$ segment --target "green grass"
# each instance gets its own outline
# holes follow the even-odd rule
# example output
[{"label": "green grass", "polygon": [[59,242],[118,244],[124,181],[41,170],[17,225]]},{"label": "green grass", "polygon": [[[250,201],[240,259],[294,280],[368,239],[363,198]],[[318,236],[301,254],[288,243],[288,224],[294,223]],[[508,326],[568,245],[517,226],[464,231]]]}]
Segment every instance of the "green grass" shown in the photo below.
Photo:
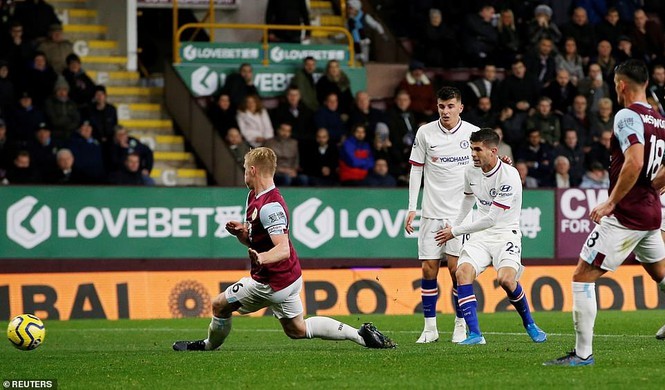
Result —
[{"label": "green grass", "polygon": [[378,328],[398,342],[396,350],[368,350],[353,343],[318,340],[290,340],[282,332],[276,319],[235,317],[233,331],[220,351],[205,353],[192,352],[178,353],[171,350],[173,340],[204,338],[209,319],[127,321],[77,320],[79,321],[46,321],[47,333],[45,343],[36,350],[28,352],[16,350],[8,342],[0,343],[0,379],[57,379],[59,388],[95,389],[100,388],[208,389],[237,388],[402,388],[563,388],[567,386],[597,388],[662,388],[665,381],[664,356],[665,342],[656,340],[654,335],[665,319],[664,311],[620,312],[601,311],[597,317],[595,344],[596,365],[592,367],[542,367],[541,362],[561,356],[574,346],[571,313],[534,313],[538,324],[551,335],[545,344],[533,344],[524,331],[516,313],[480,314],[480,323],[487,340],[488,345],[465,347],[448,342],[453,323],[452,316],[439,316],[440,342],[421,346],[414,343],[422,327],[422,316],[350,316],[338,318],[354,326],[372,320]]}]

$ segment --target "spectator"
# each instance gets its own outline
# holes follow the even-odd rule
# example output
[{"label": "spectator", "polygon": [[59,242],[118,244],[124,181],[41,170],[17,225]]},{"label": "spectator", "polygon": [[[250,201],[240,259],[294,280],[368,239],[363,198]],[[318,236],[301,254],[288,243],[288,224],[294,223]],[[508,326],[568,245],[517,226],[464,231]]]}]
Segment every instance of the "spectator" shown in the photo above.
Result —
[{"label": "spectator", "polygon": [[388,125],[390,132],[389,136],[392,148],[396,150],[395,154],[400,156],[400,163],[402,173],[397,176],[407,173],[410,169],[408,162],[417,130],[418,128],[414,113],[410,110],[411,100],[408,92],[402,90],[397,93],[394,100],[395,104],[388,111]]},{"label": "spectator", "polygon": [[376,159],[374,166],[371,172],[370,171],[362,184],[369,187],[396,187],[396,179],[389,174],[388,164],[385,159]]},{"label": "spectator", "polygon": [[87,115],[93,128],[93,136],[104,145],[105,145],[111,142],[113,138],[115,130],[118,124],[117,110],[115,106],[107,101],[107,96],[106,87],[102,85],[94,87],[94,98]]},{"label": "spectator", "polygon": [[566,69],[559,69],[557,72],[555,81],[542,91],[542,94],[552,100],[552,108],[557,114],[562,115],[567,112],[573,103],[574,97],[578,95],[578,89],[570,82],[569,73]]},{"label": "spectator", "polygon": [[325,99],[322,106],[317,111],[314,115],[314,123],[317,128],[327,128],[332,144],[336,145],[339,144],[345,132],[345,126],[341,115],[338,110],[339,103],[337,94],[331,92]]},{"label": "spectator", "polygon": [[576,187],[580,182],[585,170],[585,155],[581,147],[578,142],[576,130],[571,129],[567,129],[564,133],[563,143],[556,148],[554,152],[554,156],[565,156],[568,161],[568,169],[570,176],[569,180],[571,186]]},{"label": "spectator", "polygon": [[48,181],[49,183],[59,185],[71,185],[86,184],[86,180],[82,178],[77,169],[74,169],[74,165],[75,159],[72,153],[69,149],[63,148],[58,151],[56,155],[56,160],[57,168],[50,177]]},{"label": "spectator", "polygon": [[316,86],[317,95],[320,105],[331,93],[335,93],[338,97],[339,112],[346,119],[347,118],[353,103],[353,97],[351,89],[350,81],[347,75],[341,70],[339,62],[336,60],[330,60],[327,64],[325,72],[318,80]]},{"label": "spectator", "polygon": [[363,90],[356,93],[355,103],[349,118],[348,124],[363,124],[366,129],[368,139],[373,139],[375,133],[376,127],[378,123],[387,121],[385,113],[381,110],[371,107],[371,100],[369,94]]},{"label": "spectator", "polygon": [[66,67],[62,73],[70,88],[69,91],[69,95],[72,101],[76,103],[80,110],[87,109],[95,97],[96,90],[95,88],[95,84],[92,80],[81,67],[81,60],[79,56],[72,53],[66,57]]},{"label": "spectator", "polygon": [[526,113],[521,113],[515,114],[512,108],[508,107],[504,107],[499,113],[498,121],[498,125],[503,129],[505,142],[507,143],[515,150],[522,145],[526,135],[524,130],[526,119],[528,118]]},{"label": "spectator", "polygon": [[562,26],[562,34],[566,37],[573,37],[577,45],[578,52],[582,59],[584,64],[587,64],[597,43],[595,35],[595,30],[593,25],[589,23],[587,13],[585,9],[581,7],[576,7],[573,11],[572,17],[570,21]]},{"label": "spectator", "polygon": [[287,88],[285,101],[281,101],[278,106],[269,113],[272,121],[273,127],[278,124],[287,123],[291,125],[293,138],[298,141],[301,148],[307,143],[313,144],[315,136],[314,131],[313,112],[302,103],[301,99],[301,95],[298,87],[292,85]]},{"label": "spectator", "polygon": [[120,125],[118,125],[115,130],[113,142],[109,144],[107,155],[108,161],[107,165],[110,171],[121,170],[125,164],[126,156],[130,154],[137,154],[139,157],[140,171],[144,178],[149,179],[153,167],[154,157],[152,150],[147,146],[134,137],[129,136],[127,129]]},{"label": "spectator", "polygon": [[15,20],[10,23],[9,33],[2,44],[2,48],[6,54],[5,57],[9,63],[9,67],[12,71],[10,76],[16,85],[21,85],[20,82],[25,78],[26,68],[27,65],[33,57],[33,48],[30,42],[23,37],[24,28],[18,20]]},{"label": "spectator", "polygon": [[316,134],[316,146],[306,150],[303,156],[303,163],[304,173],[308,176],[311,185],[318,186],[332,186],[337,184],[337,169],[339,161],[339,156],[337,147],[330,144],[330,140],[328,132],[325,128],[319,128]]},{"label": "spectator", "polygon": [[244,141],[240,132],[237,128],[232,127],[227,131],[225,139],[226,143],[230,150],[236,162],[240,165],[244,164],[244,158],[246,154],[250,150],[250,146]]},{"label": "spectator", "polygon": [[632,41],[630,37],[623,35],[618,38],[618,48],[616,56],[617,64],[619,64],[627,60],[637,58],[633,50],[632,45]]},{"label": "spectator", "polygon": [[252,95],[258,96],[259,92],[254,83],[253,69],[251,65],[247,63],[242,63],[239,68],[240,71],[232,73],[227,76],[225,84],[221,92],[222,94],[226,94],[230,96],[232,105],[235,107],[239,107],[244,102],[246,97]]},{"label": "spectator", "polygon": [[558,188],[564,188],[562,189],[570,188],[575,185],[571,185],[570,168],[570,163],[567,157],[560,155],[554,159],[554,174],[553,181],[547,186]]},{"label": "spectator", "polygon": [[274,130],[267,111],[263,107],[261,100],[258,95],[249,95],[245,97],[244,101],[239,107],[236,118],[242,135],[252,147],[257,147],[262,146],[265,141],[274,137]]},{"label": "spectator", "polygon": [[319,108],[319,103],[317,95],[316,82],[314,78],[314,73],[316,70],[316,60],[312,57],[306,57],[303,61],[303,68],[296,71],[292,80],[291,84],[297,87],[300,92],[303,104],[309,109],[314,112]]},{"label": "spectator", "polygon": [[469,65],[476,66],[488,59],[492,59],[495,50],[499,42],[497,29],[492,25],[492,21],[495,11],[493,6],[486,4],[481,7],[480,12],[467,15],[464,25],[464,44],[469,61]]},{"label": "spectator", "polygon": [[586,98],[582,95],[577,95],[574,99],[572,108],[569,113],[564,116],[562,123],[563,127],[567,129],[575,129],[577,133],[579,141],[583,148],[590,144],[593,140],[590,129],[591,124],[590,119],[588,116],[587,107],[588,107]]},{"label": "spectator", "polygon": [[620,16],[618,10],[612,6],[606,13],[603,21],[596,25],[597,37],[599,41],[604,40],[608,40],[613,47],[617,47],[619,37],[626,34],[625,28],[624,24],[620,20]]},{"label": "spectator", "polygon": [[552,147],[549,144],[542,142],[539,129],[532,129],[528,131],[527,141],[517,152],[516,159],[526,162],[528,169],[528,175],[534,178],[538,181],[539,186],[546,185],[549,181],[553,171],[552,163],[553,153]]},{"label": "spectator", "polygon": [[656,101],[658,104],[657,108],[661,114],[661,116],[664,111],[665,103],[665,67],[661,64],[656,64],[653,68],[651,77],[647,91]]},{"label": "spectator", "polygon": [[498,65],[503,68],[508,68],[517,56],[521,52],[522,44],[519,32],[516,26],[513,11],[509,9],[504,9],[500,11],[500,16],[497,28],[498,30],[498,47],[495,58]]},{"label": "spectator", "polygon": [[59,23],[53,23],[49,28],[49,32],[47,40],[38,45],[37,49],[45,54],[47,60],[57,74],[61,74],[66,67],[66,57],[73,53],[73,44],[64,38],[62,25]]},{"label": "spectator", "polygon": [[370,47],[371,41],[366,34],[370,29],[376,32],[387,40],[383,26],[370,15],[366,13],[362,10],[362,5],[360,0],[347,0],[347,7],[348,16],[347,23],[347,28],[353,37],[356,56],[357,59],[364,63],[368,62],[370,58]]},{"label": "spectator", "polygon": [[300,173],[300,159],[297,140],[291,138],[292,126],[288,123],[284,122],[278,126],[276,137],[266,141],[265,146],[273,150],[277,157],[277,166],[274,179],[277,186],[306,186],[308,183],[307,177]]},{"label": "spectator", "polygon": [[554,80],[556,67],[553,49],[553,42],[548,38],[542,38],[538,43],[535,53],[527,55],[525,58],[525,65],[529,74],[538,81],[540,88],[545,88]]},{"label": "spectator", "polygon": [[598,44],[597,49],[597,55],[591,61],[596,63],[600,66],[603,78],[607,82],[610,87],[610,93],[612,92],[613,86],[614,68],[616,67],[617,63],[616,59],[612,56],[612,46],[609,41],[605,40],[601,40]]},{"label": "spectator", "polygon": [[23,150],[18,152],[12,164],[7,171],[4,183],[7,184],[35,184],[40,182],[39,177],[31,165],[31,160],[29,152]]},{"label": "spectator", "polygon": [[424,64],[417,61],[412,61],[409,66],[409,70],[402,81],[398,85],[397,90],[403,90],[407,91],[411,99],[411,110],[415,113],[417,122],[423,121],[427,122],[433,120],[434,110],[436,106],[436,96],[434,88],[429,79],[424,72]]},{"label": "spectator", "polygon": [[15,100],[15,94],[14,85],[9,76],[9,64],[5,61],[0,61],[0,112],[2,117],[6,117],[8,115],[9,109]]},{"label": "spectator", "polygon": [[57,152],[61,145],[61,143],[57,140],[52,139],[50,130],[47,125],[42,123],[34,134],[34,138],[28,145],[27,150],[30,155],[30,167],[33,169],[40,180],[49,177],[52,173],[56,166],[56,162],[55,157]]},{"label": "spectator", "polygon": [[603,18],[607,13],[607,5],[606,0],[576,0],[575,3],[578,7],[584,8],[588,16],[589,22],[594,25],[600,23]]},{"label": "spectator", "polygon": [[422,29],[419,38],[416,42],[417,50],[417,58],[424,62],[427,66],[448,68],[455,67],[459,64],[461,51],[455,32],[451,26],[443,23],[440,9],[429,9],[429,19]]},{"label": "spectator", "polygon": [[526,114],[530,108],[534,106],[538,98],[539,90],[538,81],[526,74],[526,68],[523,61],[518,59],[511,65],[512,74],[502,82],[499,96],[499,100],[506,107],[511,107],[517,113],[522,113]]},{"label": "spectator", "polygon": [[[310,26],[310,21],[307,3],[305,0],[269,0],[267,5],[265,19],[265,24],[284,25],[301,25]],[[269,35],[268,37],[270,42],[300,43],[302,32],[299,30],[277,30],[269,30]],[[311,34],[310,30],[305,30],[305,36],[308,40]]]},{"label": "spectator", "polygon": [[27,92],[23,92],[18,102],[11,111],[8,119],[8,130],[10,134],[10,138],[23,147],[34,138],[34,132],[38,129],[39,123],[46,123],[46,118],[42,111],[33,106],[31,97]]},{"label": "spectator", "polygon": [[550,38],[555,44],[559,42],[562,36],[562,35],[558,27],[552,20],[552,16],[553,12],[551,8],[545,4],[541,4],[534,9],[534,18],[527,23],[527,35],[529,43],[529,47],[533,46],[543,38]]},{"label": "spectator", "polygon": [[124,164],[121,169],[111,173],[109,177],[109,183],[116,185],[141,186],[150,185],[151,183],[145,178],[140,169],[141,163],[140,156],[136,153],[130,153],[125,156]]},{"label": "spectator", "polygon": [[468,87],[475,98],[475,100],[467,100],[469,105],[473,105],[477,104],[477,100],[483,97],[489,97],[491,101],[492,105],[496,105],[496,99],[499,89],[499,82],[496,76],[496,66],[492,64],[486,64],[483,69],[483,76],[467,83]]},{"label": "spectator", "polygon": [[665,50],[665,38],[661,27],[659,24],[649,20],[643,9],[637,9],[634,14],[634,24],[629,30],[629,37],[631,38],[634,57],[642,60],[649,64],[655,60],[663,57]]},{"label": "spectator", "polygon": [[32,41],[38,38],[43,38],[47,36],[49,32],[49,26],[60,23],[53,7],[44,0],[28,0],[26,1],[16,2],[13,16],[15,20],[19,21],[25,30],[25,40]]},{"label": "spectator", "polygon": [[495,126],[498,122],[498,115],[492,110],[492,106],[491,101],[489,97],[481,97],[478,101],[477,107],[472,108],[467,114],[463,116],[466,121],[477,126],[481,128],[485,128],[487,127],[491,128]]},{"label": "spectator", "polygon": [[551,108],[552,104],[552,100],[547,97],[540,97],[536,110],[533,115],[529,116],[526,122],[526,127],[528,130],[535,129],[539,129],[542,140],[552,146],[557,146],[561,139],[561,126],[559,117],[552,112]]},{"label": "spectator", "polygon": [[585,189],[589,188],[594,189],[605,189],[609,188],[610,184],[609,175],[608,171],[598,162],[591,163],[589,170],[585,174],[579,186],[580,188]]},{"label": "spectator", "polygon": [[603,80],[602,71],[599,65],[594,63],[595,64],[590,64],[589,69],[588,76],[579,82],[578,87],[579,94],[583,95],[587,100],[588,110],[592,113],[596,113],[598,110],[598,103],[601,98],[609,98],[610,94],[608,84]]},{"label": "spectator", "polygon": [[358,125],[353,128],[350,136],[345,140],[340,149],[339,171],[339,175],[342,185],[349,186],[356,186],[360,185],[374,165],[374,160],[369,143],[365,141],[365,130],[362,125]]},{"label": "spectator", "polygon": [[7,137],[7,129],[4,120],[0,119],[0,179],[3,179],[5,176],[7,168],[11,165],[11,160],[15,153],[14,146],[16,145]]},{"label": "spectator", "polygon": [[564,42],[564,52],[556,57],[556,63],[557,69],[564,69],[568,71],[571,83],[577,87],[579,81],[584,77],[583,66],[584,65],[583,58],[578,53],[576,40],[572,37],[567,37]]},{"label": "spectator", "polygon": [[214,104],[208,105],[208,115],[213,125],[220,135],[220,136],[225,137],[227,132],[230,128],[237,128],[238,126],[236,118],[237,113],[231,102],[230,96],[225,93],[220,93]]},{"label": "spectator", "polygon": [[592,143],[589,152],[585,155],[586,168],[589,169],[594,162],[598,162],[604,169],[609,169],[610,163],[610,155],[611,139],[613,134],[613,130],[605,130],[600,133],[599,140]]},{"label": "spectator", "polygon": [[103,150],[98,140],[92,137],[93,130],[90,122],[86,120],[81,123],[77,131],[71,137],[69,141],[69,148],[75,159],[74,165],[86,182],[91,183],[102,183],[106,181],[106,172],[104,164]]},{"label": "spectator", "polygon": [[43,109],[46,100],[53,92],[56,83],[58,79],[58,75],[54,70],[47,62],[46,57],[43,52],[35,52],[32,63],[26,73],[25,79],[23,83],[25,89],[32,98],[33,102],[38,108]]},{"label": "spectator", "polygon": [[598,103],[598,112],[590,114],[590,131],[593,137],[594,138],[598,137],[603,131],[608,130],[613,130],[613,122],[614,118],[612,102],[609,98],[601,98]]},{"label": "spectator", "polygon": [[529,169],[526,162],[522,161],[516,161],[515,167],[518,171],[524,189],[525,188],[538,188],[538,181],[534,178],[528,175]]},{"label": "spectator", "polygon": [[78,127],[81,121],[79,112],[76,103],[69,99],[69,86],[64,79],[60,79],[56,85],[54,91],[54,95],[47,99],[45,105],[45,112],[48,122],[52,125],[53,137],[59,140],[65,140],[69,139],[71,135]]},{"label": "spectator", "polygon": [[502,156],[508,157],[511,161],[514,160],[512,149],[510,145],[506,144],[503,140],[503,131],[501,127],[497,126],[493,128],[495,132],[499,137],[498,152],[497,152],[500,157],[504,157]]}]

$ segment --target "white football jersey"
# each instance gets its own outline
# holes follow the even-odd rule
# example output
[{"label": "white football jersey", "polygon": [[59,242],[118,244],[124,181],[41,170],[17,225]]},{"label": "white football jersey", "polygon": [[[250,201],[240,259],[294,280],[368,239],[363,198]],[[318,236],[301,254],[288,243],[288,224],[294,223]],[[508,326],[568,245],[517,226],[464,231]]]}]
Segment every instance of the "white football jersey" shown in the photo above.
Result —
[{"label": "white football jersey", "polygon": [[520,228],[520,218],[522,206],[522,185],[518,171],[513,167],[499,160],[497,164],[491,171],[486,173],[472,165],[466,169],[464,184],[464,194],[472,194],[476,197],[477,219],[489,214],[491,207],[499,207],[505,211],[499,215],[493,226],[483,231],[485,233],[508,233],[514,231],[521,235]]},{"label": "white football jersey", "polygon": [[464,171],[471,161],[471,155],[469,138],[472,132],[479,131],[478,127],[462,120],[452,130],[447,130],[441,124],[439,119],[419,127],[410,156],[410,164],[418,166],[424,166],[424,192],[422,200],[422,216],[426,218],[454,220],[459,210],[464,196]]}]

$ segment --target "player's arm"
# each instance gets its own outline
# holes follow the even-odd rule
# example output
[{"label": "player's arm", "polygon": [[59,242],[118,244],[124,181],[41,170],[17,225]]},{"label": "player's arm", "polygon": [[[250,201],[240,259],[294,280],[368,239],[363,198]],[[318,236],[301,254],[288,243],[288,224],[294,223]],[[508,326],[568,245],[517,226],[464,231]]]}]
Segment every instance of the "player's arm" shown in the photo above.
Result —
[{"label": "player's arm", "polygon": [[288,231],[288,223],[286,213],[281,204],[277,202],[273,202],[264,205],[259,212],[259,216],[262,225],[270,236],[273,246],[270,250],[260,253],[251,248],[248,251],[251,261],[260,265],[274,263],[290,258],[290,249]]},{"label": "player's arm", "polygon": [[259,253],[251,248],[248,250],[250,258],[253,262],[262,265],[274,263],[288,259],[290,255],[290,251],[289,238],[288,234],[271,234],[270,237],[274,246],[268,251]]},{"label": "player's arm", "polygon": [[246,246],[250,246],[249,239],[249,231],[247,223],[245,223],[238,221],[231,221],[226,224],[225,228],[229,233],[237,238],[239,242]]},{"label": "player's arm", "polygon": [[408,208],[408,212],[405,221],[405,231],[409,234],[413,233],[414,231],[412,224],[416,214],[418,200],[424,169],[424,164],[426,156],[426,147],[424,137],[422,136],[422,132],[418,131],[416,134],[409,161],[411,168],[409,179]]},{"label": "player's arm", "polygon": [[652,181],[652,187],[656,189],[661,195],[665,192],[665,165],[661,165],[656,175]]}]

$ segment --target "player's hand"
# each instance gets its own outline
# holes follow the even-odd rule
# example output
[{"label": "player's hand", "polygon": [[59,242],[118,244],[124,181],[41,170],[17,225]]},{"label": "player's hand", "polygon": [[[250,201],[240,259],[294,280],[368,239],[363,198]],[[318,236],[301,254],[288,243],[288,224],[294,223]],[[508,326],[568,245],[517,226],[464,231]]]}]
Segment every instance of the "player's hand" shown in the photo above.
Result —
[{"label": "player's hand", "polygon": [[262,265],[261,259],[260,258],[260,254],[255,250],[251,248],[248,249],[248,254],[250,259],[252,263],[258,265]]},{"label": "player's hand", "polygon": [[509,156],[505,155],[506,156],[499,156],[500,160],[509,165],[513,165],[513,161]]},{"label": "player's hand", "polygon": [[591,212],[590,215],[590,219],[597,224],[599,224],[601,219],[606,216],[611,215],[614,210],[616,204],[607,201],[597,205]]},{"label": "player's hand", "polygon": [[437,243],[437,246],[441,246],[454,237],[452,233],[452,228],[450,225],[446,224],[444,228],[438,231],[435,236],[435,239]]},{"label": "player's hand", "polygon": [[416,212],[414,211],[409,211],[405,220],[405,230],[408,234],[412,234],[414,231],[413,226],[412,228],[412,223],[415,218]]},{"label": "player's hand", "polygon": [[228,232],[233,236],[237,236],[245,231],[245,226],[242,222],[236,221],[228,221],[225,227]]}]

